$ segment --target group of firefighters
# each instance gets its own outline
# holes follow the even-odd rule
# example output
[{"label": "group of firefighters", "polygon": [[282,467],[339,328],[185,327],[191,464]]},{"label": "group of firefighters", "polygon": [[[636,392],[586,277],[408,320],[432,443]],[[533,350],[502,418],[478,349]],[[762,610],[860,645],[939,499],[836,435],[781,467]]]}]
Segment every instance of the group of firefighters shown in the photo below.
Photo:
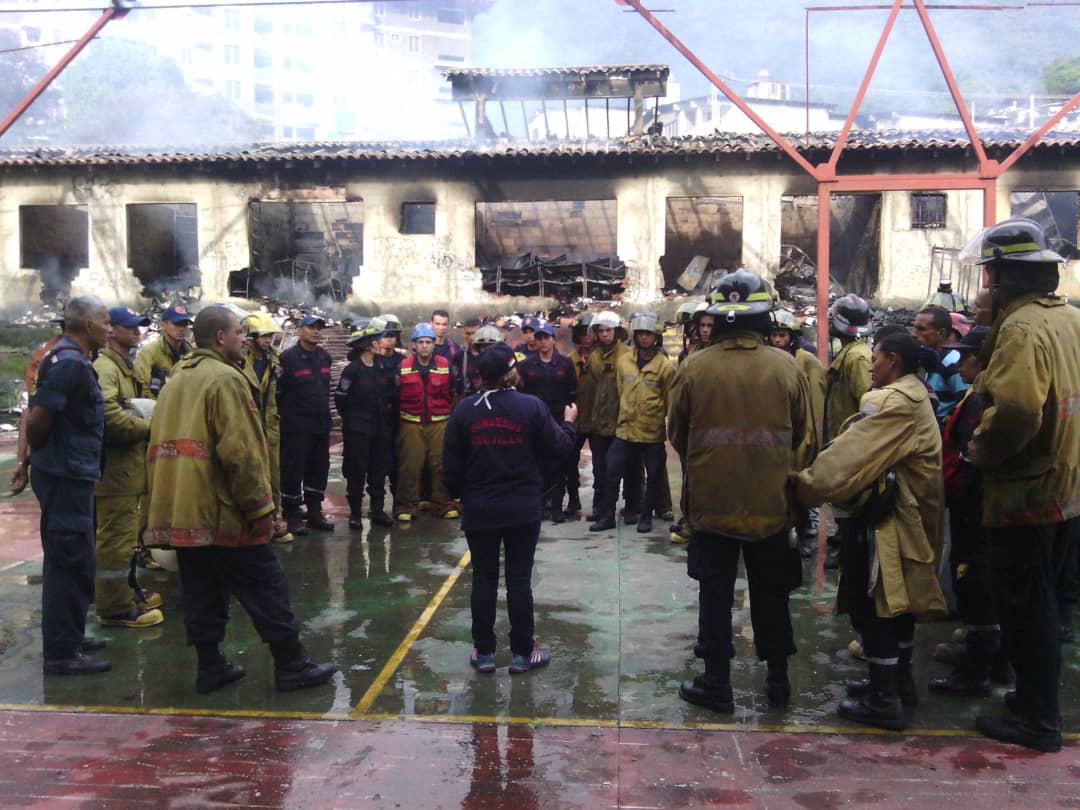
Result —
[{"label": "group of firefighters", "polygon": [[[50,627],[50,575],[65,528],[50,477],[96,481],[74,453],[62,464],[54,415],[72,410],[83,381],[77,367],[95,350],[101,401],[86,402],[65,428],[79,436],[103,408],[104,475],[96,485],[97,613],[103,624],[140,627],[161,622],[161,596],[141,588],[128,564],[131,539],[145,529],[146,544],[178,548],[188,639],[199,653],[199,691],[212,691],[244,675],[220,653],[230,592],[238,596],[276,658],[279,689],[323,684],[335,670],[304,655],[281,567],[265,542],[335,528],[322,509],[330,464],[331,400],[340,415],[350,528],[362,528],[365,487],[371,524],[414,521],[423,506],[442,519],[461,516],[474,556],[473,663],[481,672],[494,670],[493,613],[500,543],[505,543],[515,672],[548,663],[532,640],[531,566],[540,522],[532,520],[531,492],[541,498],[537,515],[557,523],[582,516],[578,462],[586,441],[592,457],[593,496],[588,531],[611,532],[620,518],[641,533],[653,532],[653,518],[673,519],[665,449],[669,440],[683,468],[681,519],[671,527],[671,539],[687,543],[688,574],[699,582],[698,656],[705,672],[680,686],[680,697],[718,712],[733,712],[731,611],[740,554],[748,576],[755,649],[767,666],[765,692],[771,704],[786,705],[792,693],[786,665],[795,648],[787,598],[800,582],[819,504],[833,504],[840,610],[850,614],[869,677],[850,684],[838,712],[857,722],[901,730],[916,694],[911,667],[916,622],[948,612],[940,580],[947,503],[952,531],[948,566],[965,630],[952,675],[931,681],[932,692],[986,697],[995,663],[1016,672],[1003,717],[979,717],[982,734],[1046,751],[1062,744],[1057,702],[1062,629],[1068,622],[1060,583],[1075,571],[1080,525],[1080,314],[1056,295],[1059,262],[1036,223],[1015,218],[983,231],[978,242],[985,286],[972,328],[933,306],[920,312],[913,329],[874,329],[869,304],[852,294],[836,300],[829,314],[834,353],[826,370],[766,281],[741,268],[718,279],[706,300],[679,308],[685,348],[676,359],[663,348],[664,323],[653,313],[583,312],[571,326],[572,354],[558,352],[554,325],[534,317],[522,322],[523,343],[510,348],[498,327],[466,320],[463,346],[448,337],[449,314],[439,309],[412,330],[410,349],[402,348],[400,320],[389,314],[361,320],[348,339],[349,361],[332,391],[331,356],[320,344],[324,321],[310,314],[298,322],[296,345],[277,353],[275,319],[211,306],[195,318],[178,306],[162,314],[162,334],[132,357],[144,319],[123,307],[107,311],[112,333],[99,335],[95,302],[74,307],[62,342],[45,356],[20,449],[17,489],[32,464],[46,550],[46,672],[102,672],[94,640]],[[529,492],[520,525],[491,517]],[[130,406],[139,396],[159,399],[153,420]],[[88,597],[88,584],[53,572],[53,580]],[[517,471],[505,460],[536,457],[536,470]],[[510,552],[522,533],[530,536],[528,554]],[[483,459],[484,474],[467,471],[462,459]],[[228,395],[208,395],[211,384],[228,387]],[[528,451],[524,433],[546,443]],[[182,489],[205,492],[181,504]],[[387,478],[394,501],[386,512]]]}]

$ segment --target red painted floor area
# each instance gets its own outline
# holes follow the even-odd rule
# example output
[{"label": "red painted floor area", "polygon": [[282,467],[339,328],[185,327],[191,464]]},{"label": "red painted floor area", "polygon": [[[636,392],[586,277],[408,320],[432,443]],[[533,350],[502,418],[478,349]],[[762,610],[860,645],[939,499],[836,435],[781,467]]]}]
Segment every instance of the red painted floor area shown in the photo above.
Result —
[{"label": "red painted floor area", "polygon": [[771,808],[897,807],[1004,808],[1080,807],[1080,757],[1075,746],[1049,756],[966,737],[770,733],[601,728],[506,726],[408,721],[307,721],[9,711],[0,714],[0,803],[3,807],[164,808],[469,808],[528,810],[535,808],[684,808],[721,806]]}]

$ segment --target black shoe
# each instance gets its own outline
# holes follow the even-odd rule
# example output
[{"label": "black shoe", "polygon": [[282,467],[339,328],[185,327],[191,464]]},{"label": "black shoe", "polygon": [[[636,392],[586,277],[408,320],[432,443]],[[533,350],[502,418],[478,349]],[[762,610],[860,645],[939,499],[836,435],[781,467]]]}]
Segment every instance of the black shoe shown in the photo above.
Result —
[{"label": "black shoe", "polygon": [[996,657],[991,665],[990,676],[992,684],[998,685],[1011,686],[1015,684],[1015,676],[1012,668],[1009,662],[1003,657],[994,656]]},{"label": "black shoe", "polygon": [[688,702],[722,714],[734,714],[734,704],[731,683],[711,686],[704,683],[702,678],[698,676],[692,680],[683,681],[678,690],[679,697]]},{"label": "black shoe", "polygon": [[830,546],[827,550],[826,558],[823,564],[823,568],[826,570],[837,570],[839,567],[839,552]]},{"label": "black shoe", "polygon": [[616,528],[617,524],[613,517],[603,517],[598,519],[588,527],[590,532],[598,532],[611,530]]},{"label": "black shoe", "polygon": [[637,523],[636,531],[643,534],[652,532],[653,528],[652,517],[649,515],[642,515]]},{"label": "black shoe", "polygon": [[350,515],[348,522],[348,529],[362,529],[363,525],[362,518],[358,515]]},{"label": "black shoe", "polygon": [[382,510],[374,510],[369,513],[369,517],[373,525],[389,527],[394,525],[394,520]]},{"label": "black shoe", "polygon": [[49,675],[82,675],[103,673],[111,670],[111,663],[106,660],[86,655],[79,651],[74,657],[67,659],[45,660],[43,666],[43,673]]},{"label": "black shoe", "polygon": [[309,510],[308,516],[306,522],[309,529],[321,531],[332,531],[335,524],[327,520],[324,514],[318,511]]},{"label": "black shoe", "polygon": [[564,514],[568,519],[573,520],[580,516],[582,510],[582,506],[579,497],[576,493],[572,493],[569,497],[566,509],[565,508]]},{"label": "black shoe", "polygon": [[764,683],[765,692],[768,702],[772,706],[786,706],[790,702],[791,694],[791,686],[785,670],[783,671],[769,672]]},{"label": "black shoe", "polygon": [[208,668],[200,668],[197,673],[196,690],[199,694],[208,694],[245,677],[246,673],[243,667],[234,664],[223,657],[218,664]]},{"label": "black shoe", "polygon": [[623,520],[625,525],[634,525],[638,523],[640,518],[640,513],[624,510],[622,514]]},{"label": "black shoe", "polygon": [[566,520],[565,514],[561,508],[556,507],[551,510],[551,522],[554,524],[563,524]]},{"label": "black shoe", "polygon": [[332,676],[337,671],[337,667],[329,663],[318,664],[305,657],[286,665],[275,668],[275,684],[277,691],[286,692],[322,685],[328,682]]},{"label": "black shoe", "polygon": [[80,646],[82,652],[85,653],[101,650],[107,646],[107,640],[89,636],[84,636]]},{"label": "black shoe", "polygon": [[961,697],[988,697],[991,693],[991,685],[988,672],[979,674],[958,669],[953,671],[950,675],[931,679],[928,686],[930,692],[938,694]]},{"label": "black shoe", "polygon": [[1004,692],[1003,703],[1007,710],[1015,714],[1021,714],[1020,706],[1015,689]]},{"label": "black shoe", "polygon": [[906,726],[901,703],[898,698],[886,699],[881,699],[868,696],[864,698],[841,700],[838,705],[837,710],[838,715],[844,718],[858,723],[901,732]]},{"label": "black shoe", "polygon": [[1061,751],[1062,739],[1060,732],[1034,728],[1030,723],[1017,716],[991,717],[983,715],[976,718],[975,729],[985,736],[1004,742],[1023,746],[1037,751],[1051,753]]},{"label": "black shoe", "polygon": [[286,516],[287,532],[295,536],[305,536],[309,534],[309,530],[303,519],[298,514]]}]

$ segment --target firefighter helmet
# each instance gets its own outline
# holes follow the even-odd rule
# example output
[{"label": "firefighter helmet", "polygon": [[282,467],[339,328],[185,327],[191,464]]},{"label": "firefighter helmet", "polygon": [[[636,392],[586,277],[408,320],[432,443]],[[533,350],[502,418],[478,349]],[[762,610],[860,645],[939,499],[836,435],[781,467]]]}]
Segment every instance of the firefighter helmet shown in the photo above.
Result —
[{"label": "firefighter helmet", "polygon": [[834,301],[830,314],[830,330],[835,336],[852,337],[864,337],[873,334],[872,316],[870,307],[866,300],[854,294],[848,294]]}]

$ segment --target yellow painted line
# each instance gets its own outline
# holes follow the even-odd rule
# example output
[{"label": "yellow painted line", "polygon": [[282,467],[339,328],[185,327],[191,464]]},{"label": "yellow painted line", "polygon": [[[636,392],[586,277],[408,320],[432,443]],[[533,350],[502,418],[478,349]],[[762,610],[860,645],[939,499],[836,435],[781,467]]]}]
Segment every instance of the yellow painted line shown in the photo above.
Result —
[{"label": "yellow painted line", "polygon": [[87,705],[27,704],[0,704],[0,711],[54,712],[104,714],[156,715],[206,717],[221,717],[255,719],[343,720],[349,719],[349,715],[342,713],[324,713],[293,711],[244,710],[161,707],[131,707]]},{"label": "yellow painted line", "polygon": [[398,667],[411,647],[420,636],[441,604],[470,562],[471,556],[469,551],[465,551],[454,570],[428,604],[382,669],[378,676],[363,695],[350,714],[354,719],[368,711]]}]

